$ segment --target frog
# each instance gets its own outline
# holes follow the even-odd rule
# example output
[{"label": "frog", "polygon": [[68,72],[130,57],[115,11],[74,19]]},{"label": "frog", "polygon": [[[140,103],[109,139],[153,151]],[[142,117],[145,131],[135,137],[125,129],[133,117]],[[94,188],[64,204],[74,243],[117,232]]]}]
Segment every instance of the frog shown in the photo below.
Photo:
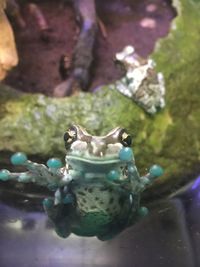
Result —
[{"label": "frog", "polygon": [[114,60],[117,65],[123,70],[124,76],[119,80],[115,81],[115,86],[111,85],[111,88],[116,89],[121,93],[126,96],[130,98],[140,106],[147,114],[151,115],[155,115],[159,111],[165,107],[165,93],[166,89],[164,76],[162,72],[156,72],[156,63],[153,59],[149,58],[146,59],[139,56],[136,52],[134,46],[128,45],[120,52],[116,54]]},{"label": "frog", "polygon": [[110,240],[135,223],[141,218],[148,214],[148,209],[140,205],[141,193],[157,178],[163,174],[163,169],[158,165],[151,166],[148,173],[141,177],[135,163],[135,159],[132,147],[132,138],[125,128],[119,127],[114,128],[105,135],[99,136],[89,134],[82,126],[74,124],[68,128],[64,135],[64,141],[66,150],[65,165],[57,158],[52,158],[47,161],[47,165],[36,163],[28,160],[26,154],[19,152],[11,156],[11,163],[15,165],[24,165],[29,171],[18,173],[12,173],[5,169],[0,171],[0,180],[4,181],[11,180],[16,180],[23,183],[32,182],[46,187],[53,192],[53,196],[43,199],[43,206],[48,217],[53,224],[56,232],[61,238],[67,238],[72,233],[79,236],[86,237],[96,237],[102,241]]}]

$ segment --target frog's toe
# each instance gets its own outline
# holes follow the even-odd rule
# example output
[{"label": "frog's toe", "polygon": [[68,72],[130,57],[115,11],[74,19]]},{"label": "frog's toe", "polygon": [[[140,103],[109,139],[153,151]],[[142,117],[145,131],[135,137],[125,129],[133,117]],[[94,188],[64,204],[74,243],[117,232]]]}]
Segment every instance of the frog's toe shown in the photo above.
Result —
[{"label": "frog's toe", "polygon": [[145,217],[149,212],[148,208],[147,208],[143,206],[144,207],[140,207],[137,213],[138,213],[139,218]]},{"label": "frog's toe", "polygon": [[50,220],[52,220],[54,223],[56,219],[57,218],[60,211],[60,209],[56,206],[54,204],[54,200],[49,198],[45,198],[43,201],[43,206],[46,213]]},{"label": "frog's toe", "polygon": [[43,201],[43,206],[46,212],[46,210],[49,210],[53,207],[54,203],[53,199],[47,198],[46,197]]}]

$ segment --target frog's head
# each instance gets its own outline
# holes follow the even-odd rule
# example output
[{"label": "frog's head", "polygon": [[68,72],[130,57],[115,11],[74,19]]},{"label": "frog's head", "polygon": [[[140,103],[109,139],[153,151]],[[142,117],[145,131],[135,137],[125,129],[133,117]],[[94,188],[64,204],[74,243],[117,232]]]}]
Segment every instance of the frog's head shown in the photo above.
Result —
[{"label": "frog's head", "polygon": [[126,163],[119,157],[121,151],[125,147],[131,147],[131,136],[126,133],[125,129],[118,127],[114,129],[104,136],[94,136],[89,134],[86,130],[81,127],[77,125],[74,125],[68,129],[64,136],[65,146],[67,150],[66,161],[73,169],[86,172],[101,173],[106,172],[113,169],[119,168]]}]

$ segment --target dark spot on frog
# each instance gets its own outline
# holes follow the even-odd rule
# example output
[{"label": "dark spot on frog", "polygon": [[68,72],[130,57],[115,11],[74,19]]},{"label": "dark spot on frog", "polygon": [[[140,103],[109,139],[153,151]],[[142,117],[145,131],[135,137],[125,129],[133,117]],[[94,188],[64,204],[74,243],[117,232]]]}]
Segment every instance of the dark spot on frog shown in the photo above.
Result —
[{"label": "dark spot on frog", "polygon": [[87,203],[87,202],[85,198],[82,198],[83,203]]},{"label": "dark spot on frog", "polygon": [[91,205],[91,209],[96,209],[97,208],[94,204],[92,207]]},{"label": "dark spot on frog", "polygon": [[112,196],[109,201],[109,204],[112,204],[114,200],[114,198]]},{"label": "dark spot on frog", "polygon": [[110,188],[108,188],[108,192],[111,193],[113,192],[113,190],[110,186]]},{"label": "dark spot on frog", "polygon": [[115,214],[119,212],[119,208],[116,206],[113,210],[113,211]]},{"label": "dark spot on frog", "polygon": [[92,193],[93,191],[92,187],[91,189],[90,187],[88,190],[89,193]]},{"label": "dark spot on frog", "polygon": [[79,206],[81,207],[85,206],[83,205],[85,204],[79,201]]},{"label": "dark spot on frog", "polygon": [[122,206],[124,201],[122,197],[120,198],[119,198],[118,202],[120,206]]},{"label": "dark spot on frog", "polygon": [[100,188],[100,191],[107,191],[109,189],[107,187],[104,187]]},{"label": "dark spot on frog", "polygon": [[84,192],[80,191],[76,192],[80,195],[86,196],[84,195],[86,195]]},{"label": "dark spot on frog", "polygon": [[96,199],[94,200],[99,201],[99,198],[97,197],[94,198]]}]

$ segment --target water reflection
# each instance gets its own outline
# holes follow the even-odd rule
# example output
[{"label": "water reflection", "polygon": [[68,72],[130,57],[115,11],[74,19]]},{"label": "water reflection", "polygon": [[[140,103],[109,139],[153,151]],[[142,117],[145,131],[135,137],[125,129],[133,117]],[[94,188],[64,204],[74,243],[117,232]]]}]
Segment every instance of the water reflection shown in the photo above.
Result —
[{"label": "water reflection", "polygon": [[172,267],[196,267],[200,266],[200,256],[198,252],[200,245],[200,176],[195,181],[169,198],[161,201],[156,201],[149,206],[151,211],[150,215],[140,222],[127,230],[114,239],[108,242],[102,242],[94,238],[82,238],[72,235],[67,239],[61,239],[55,233],[45,214],[41,211],[19,208],[8,206],[5,202],[0,204],[0,267],[20,266],[33,267],[85,267],[104,266],[127,267],[138,266],[142,267],[151,266],[157,267],[161,266]]}]

